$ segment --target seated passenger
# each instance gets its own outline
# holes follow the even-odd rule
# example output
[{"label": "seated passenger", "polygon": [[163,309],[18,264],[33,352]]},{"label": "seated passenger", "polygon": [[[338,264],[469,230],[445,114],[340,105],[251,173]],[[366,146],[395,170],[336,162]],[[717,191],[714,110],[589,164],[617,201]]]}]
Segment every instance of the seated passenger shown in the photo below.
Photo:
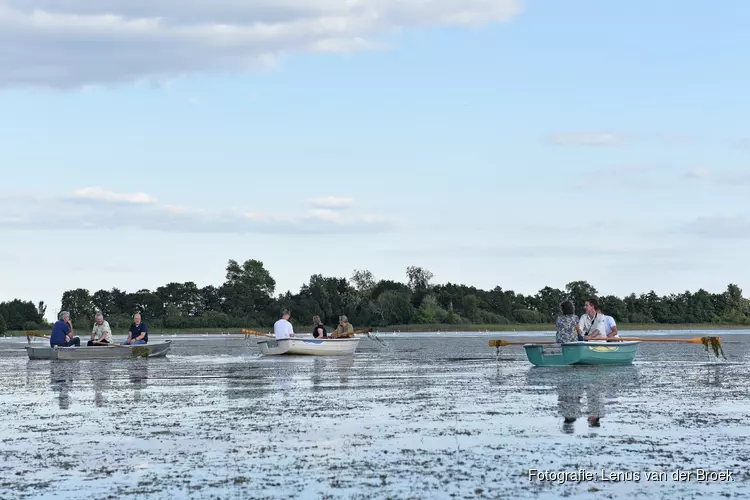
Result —
[{"label": "seated passenger", "polygon": [[98,312],[95,318],[95,322],[93,326],[90,339],[87,344],[89,346],[96,346],[100,344],[108,344],[112,343],[110,326],[107,321],[105,321],[101,312]]},{"label": "seated passenger", "polygon": [[142,322],[140,313],[136,313],[134,316],[134,323],[130,327],[128,334],[128,339],[120,345],[138,345],[147,344],[148,340],[148,329],[146,324]]},{"label": "seated passenger", "polygon": [[339,324],[336,328],[332,333],[331,338],[348,338],[353,337],[354,333],[353,327],[348,321],[347,316],[343,315],[339,319]]},{"label": "seated passenger", "polygon": [[556,322],[556,326],[557,330],[556,335],[556,344],[566,343],[575,342],[578,340],[576,327],[578,324],[579,318],[575,313],[574,306],[571,301],[566,301],[561,304],[561,308],[563,315],[557,317]]},{"label": "seated passenger", "polygon": [[328,338],[326,330],[320,319],[317,315],[313,317],[313,330],[312,334],[314,338]]},{"label": "seated passenger", "polygon": [[70,318],[70,313],[67,311],[63,311],[60,315],[61,319],[54,324],[50,337],[50,346],[71,347],[71,346],[80,347],[80,338],[76,336],[73,336],[73,327]]},{"label": "seated passenger", "polygon": [[274,323],[274,335],[277,340],[282,340],[292,338],[294,337],[293,325],[289,322],[290,315],[289,311],[285,309],[282,313],[282,317]]}]

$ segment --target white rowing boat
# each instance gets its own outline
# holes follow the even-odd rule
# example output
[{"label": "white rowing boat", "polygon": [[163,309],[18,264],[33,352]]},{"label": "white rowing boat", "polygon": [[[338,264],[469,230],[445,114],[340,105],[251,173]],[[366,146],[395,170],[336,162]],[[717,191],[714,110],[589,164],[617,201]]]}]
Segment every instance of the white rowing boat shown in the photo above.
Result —
[{"label": "white rowing boat", "polygon": [[141,345],[119,346],[120,345],[100,346],[61,347],[57,346],[36,346],[30,345],[25,347],[30,360],[99,360],[141,357],[165,357],[171,346],[171,340],[167,340]]},{"label": "white rowing boat", "polygon": [[318,339],[311,337],[299,337],[295,338],[275,340],[276,347],[269,346],[269,342],[274,342],[273,339],[262,338],[257,341],[258,346],[262,355],[280,355],[284,354],[291,355],[341,356],[354,354],[360,339],[355,337],[351,338],[329,339]]}]

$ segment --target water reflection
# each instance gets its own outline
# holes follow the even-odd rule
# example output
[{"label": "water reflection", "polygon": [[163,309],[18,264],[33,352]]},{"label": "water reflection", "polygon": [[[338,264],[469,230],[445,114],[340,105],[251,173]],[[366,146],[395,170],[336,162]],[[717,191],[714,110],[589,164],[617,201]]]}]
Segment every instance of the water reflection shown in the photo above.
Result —
[{"label": "water reflection", "polygon": [[[638,368],[631,366],[614,367],[596,366],[573,366],[569,367],[529,368],[526,377],[527,387],[551,386],[557,394],[557,410],[563,420],[562,432],[573,434],[575,422],[584,414],[590,427],[599,427],[608,409],[617,404],[618,394],[623,391],[637,386],[639,378]],[[586,404],[583,403],[584,396]]]},{"label": "water reflection", "polygon": [[109,384],[114,363],[105,361],[97,362],[91,361],[88,366],[88,376],[92,383],[94,391],[94,403],[96,407],[104,407],[106,402],[103,395]]},{"label": "water reflection", "polygon": [[58,393],[58,403],[61,410],[69,409],[71,405],[71,399],[70,394],[73,388],[73,384],[80,369],[78,361],[50,361],[50,381],[52,390]]},{"label": "water reflection", "polygon": [[147,388],[148,372],[148,364],[147,359],[141,358],[129,361],[127,368],[130,385],[134,392],[134,401],[138,402],[142,399],[141,390]]}]

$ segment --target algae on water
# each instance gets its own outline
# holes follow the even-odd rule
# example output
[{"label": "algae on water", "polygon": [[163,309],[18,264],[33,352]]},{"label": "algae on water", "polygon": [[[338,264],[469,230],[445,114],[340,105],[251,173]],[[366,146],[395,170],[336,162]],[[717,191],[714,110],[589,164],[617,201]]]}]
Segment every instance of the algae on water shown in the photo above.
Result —
[{"label": "algae on water", "polygon": [[148,357],[150,350],[148,347],[135,347],[132,349],[132,353],[133,357]]}]

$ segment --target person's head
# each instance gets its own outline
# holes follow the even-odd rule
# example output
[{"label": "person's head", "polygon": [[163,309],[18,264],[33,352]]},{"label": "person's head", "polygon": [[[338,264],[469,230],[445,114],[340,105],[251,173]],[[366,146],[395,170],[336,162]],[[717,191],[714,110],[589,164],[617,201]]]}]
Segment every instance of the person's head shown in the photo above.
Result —
[{"label": "person's head", "polygon": [[315,315],[312,319],[313,325],[316,326],[321,325],[322,323],[319,316]]},{"label": "person's head", "polygon": [[101,312],[97,312],[95,318],[97,324],[101,325],[103,322],[103,315]]},{"label": "person's head", "polygon": [[60,314],[60,320],[68,322],[70,319],[70,313],[67,311],[62,311]]},{"label": "person's head", "polygon": [[599,306],[598,300],[595,298],[589,298],[585,303],[584,308],[587,314],[593,316],[595,313],[600,311]]},{"label": "person's head", "polygon": [[575,309],[573,303],[570,301],[564,301],[561,305],[561,309],[563,314],[566,315],[571,315],[575,314]]},{"label": "person's head", "polygon": [[135,325],[139,325],[140,324],[142,319],[140,313],[136,313],[134,316],[134,321]]},{"label": "person's head", "polygon": [[342,314],[339,318],[339,323],[344,326],[347,324],[348,324],[348,320],[347,316],[343,315]]},{"label": "person's head", "polygon": [[286,309],[285,308],[282,312],[282,319],[286,320],[288,321],[290,317],[290,311]]}]

